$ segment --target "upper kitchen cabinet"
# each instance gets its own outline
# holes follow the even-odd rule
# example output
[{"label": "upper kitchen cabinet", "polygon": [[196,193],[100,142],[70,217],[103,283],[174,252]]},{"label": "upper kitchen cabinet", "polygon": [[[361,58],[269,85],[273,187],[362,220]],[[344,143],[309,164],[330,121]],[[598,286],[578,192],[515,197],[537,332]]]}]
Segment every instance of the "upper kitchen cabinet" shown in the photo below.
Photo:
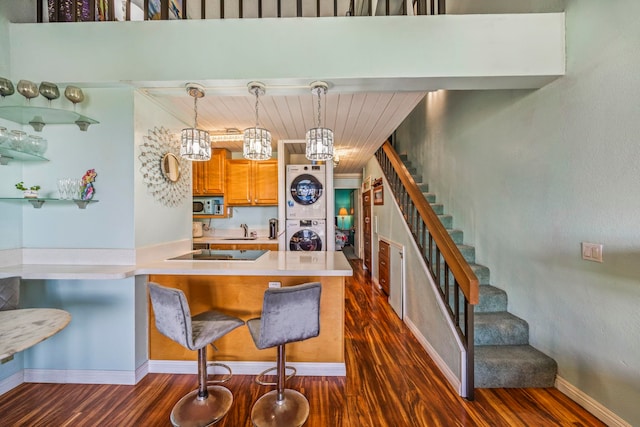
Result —
[{"label": "upper kitchen cabinet", "polygon": [[230,159],[230,152],[225,149],[212,149],[212,155],[210,161],[198,162],[192,162],[193,182],[193,195],[198,196],[212,196],[223,195],[225,191],[225,171],[227,159]]},{"label": "upper kitchen cabinet", "polygon": [[257,161],[253,161],[241,159],[227,160],[225,200],[228,205],[243,206],[274,205],[278,205],[278,165],[277,160]]}]

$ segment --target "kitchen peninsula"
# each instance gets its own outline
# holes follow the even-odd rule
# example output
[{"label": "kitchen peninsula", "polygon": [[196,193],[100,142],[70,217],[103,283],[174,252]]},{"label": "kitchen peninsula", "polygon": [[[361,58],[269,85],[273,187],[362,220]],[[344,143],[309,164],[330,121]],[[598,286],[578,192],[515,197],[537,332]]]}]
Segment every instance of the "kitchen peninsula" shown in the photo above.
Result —
[{"label": "kitchen peninsula", "polygon": [[[352,270],[342,252],[313,252],[267,251],[254,261],[248,260],[229,261],[225,260],[203,261],[168,260],[181,252],[163,257],[159,260],[135,265],[20,264],[0,268],[0,277],[18,276],[27,281],[54,280],[61,285],[53,284],[49,286],[73,286],[74,281],[95,281],[98,288],[107,280],[116,284],[122,279],[135,278],[136,294],[141,291],[146,296],[146,284],[150,281],[181,289],[185,292],[193,314],[212,308],[217,308],[246,320],[260,315],[263,294],[273,281],[285,286],[314,281],[322,282],[321,319],[321,332],[319,337],[288,347],[289,362],[303,363],[302,375],[306,372],[315,375],[344,375],[344,292],[345,276],[352,276]],[[136,382],[147,372],[185,372],[184,361],[192,364],[196,356],[194,352],[187,351],[160,334],[155,329],[153,314],[149,302],[135,305],[136,330],[148,332],[139,336],[143,347],[148,349],[147,363],[136,367]],[[215,343],[219,352],[210,352],[214,359],[229,362],[237,374],[256,374],[267,364],[272,364],[276,357],[272,350],[256,350],[246,328],[240,328]],[[99,334],[92,322],[71,322],[76,334],[87,336]],[[73,310],[75,302],[62,300],[59,308]],[[100,382],[125,383],[130,379],[102,378]],[[108,371],[96,361],[96,371]],[[77,372],[79,368],[69,365],[68,370]],[[124,373],[123,377],[131,378],[133,373]]]}]

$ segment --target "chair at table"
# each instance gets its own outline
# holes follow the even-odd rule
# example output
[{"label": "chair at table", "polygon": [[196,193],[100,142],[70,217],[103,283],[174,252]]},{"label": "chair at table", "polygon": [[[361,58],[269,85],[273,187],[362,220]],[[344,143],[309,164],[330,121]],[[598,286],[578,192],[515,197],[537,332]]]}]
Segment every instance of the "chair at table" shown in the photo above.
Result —
[{"label": "chair at table", "polygon": [[305,423],[309,413],[309,403],[305,396],[297,391],[284,388],[286,359],[285,352],[285,344],[319,336],[319,328],[321,284],[317,282],[279,288],[270,288],[265,291],[261,317],[247,321],[247,325],[257,348],[261,349],[277,347],[277,388],[264,395],[257,400],[252,409],[251,418],[255,427],[273,426],[277,427],[300,426]]},{"label": "chair at table", "polygon": [[[151,300],[155,316],[156,327],[162,334],[189,349],[198,351],[198,389],[187,394],[176,403],[171,413],[171,421],[174,426],[208,426],[217,422],[228,412],[233,401],[233,394],[226,388],[219,385],[212,385],[207,379],[207,361],[206,350],[207,346],[224,335],[243,325],[244,321],[236,317],[230,316],[215,310],[207,311],[192,317],[185,295],[181,290],[177,289],[164,287],[151,282],[149,286]],[[231,370],[223,364],[227,368],[230,377]]]},{"label": "chair at table", "polygon": [[20,281],[19,277],[10,277],[6,278],[0,279],[0,311],[11,310],[19,308],[19,293]]}]

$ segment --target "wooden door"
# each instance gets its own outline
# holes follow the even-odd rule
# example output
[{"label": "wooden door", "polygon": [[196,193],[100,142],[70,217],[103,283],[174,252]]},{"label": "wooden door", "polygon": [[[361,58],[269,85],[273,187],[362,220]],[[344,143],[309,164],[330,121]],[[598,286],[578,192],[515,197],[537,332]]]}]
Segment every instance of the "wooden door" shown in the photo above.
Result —
[{"label": "wooden door", "polygon": [[363,258],[364,262],[364,267],[370,271],[371,271],[371,265],[372,247],[371,243],[372,235],[371,221],[372,223],[371,214],[372,209],[371,204],[371,189],[363,193],[363,216],[362,214],[363,220],[363,246],[364,254]]},{"label": "wooden door", "polygon": [[276,160],[269,160],[267,161],[258,161],[254,162],[253,177],[253,204],[260,205],[278,205],[278,164]]}]

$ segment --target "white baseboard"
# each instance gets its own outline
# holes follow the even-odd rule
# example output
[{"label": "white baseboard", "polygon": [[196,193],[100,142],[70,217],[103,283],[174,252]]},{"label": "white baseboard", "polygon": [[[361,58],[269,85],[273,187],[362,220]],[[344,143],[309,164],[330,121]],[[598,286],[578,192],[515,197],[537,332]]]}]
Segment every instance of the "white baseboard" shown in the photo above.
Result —
[{"label": "white baseboard", "polygon": [[0,395],[1,395],[9,391],[18,386],[24,382],[24,371],[20,369],[20,371],[0,381]]},{"label": "white baseboard", "polygon": [[[346,367],[344,363],[322,363],[301,362],[297,363],[286,363],[295,367],[299,376],[346,376]],[[148,364],[148,373],[155,373],[192,374],[197,374],[197,361],[150,360]],[[257,375],[265,370],[275,366],[275,362],[233,362],[221,361],[231,368],[233,373],[239,375]]]},{"label": "white baseboard", "polygon": [[594,416],[610,427],[632,427],[632,426],[598,402],[561,377],[560,376],[556,376],[555,386],[558,390],[577,403]]},{"label": "white baseboard", "polygon": [[135,385],[137,381],[138,371],[113,371],[91,370],[58,370],[36,369],[24,369],[24,382],[53,383],[102,384]]},{"label": "white baseboard", "polygon": [[460,381],[436,351],[424,337],[415,324],[413,324],[409,318],[405,316],[404,321],[415,337],[427,352],[447,379],[450,384],[457,392],[460,396],[462,393],[462,385]]}]

